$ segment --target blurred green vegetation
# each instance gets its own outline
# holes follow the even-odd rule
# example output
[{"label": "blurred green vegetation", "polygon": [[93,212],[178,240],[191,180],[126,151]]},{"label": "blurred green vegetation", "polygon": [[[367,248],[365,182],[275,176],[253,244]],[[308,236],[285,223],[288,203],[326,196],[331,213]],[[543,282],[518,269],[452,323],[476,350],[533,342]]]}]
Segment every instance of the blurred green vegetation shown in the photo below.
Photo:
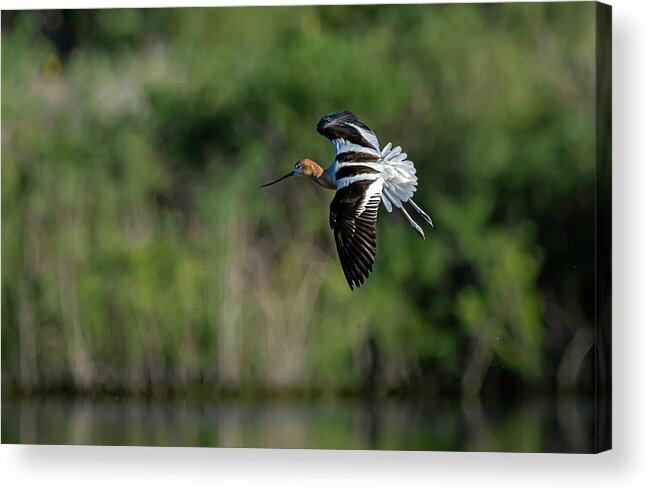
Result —
[{"label": "blurred green vegetation", "polygon": [[[595,84],[595,16],[593,3],[520,4],[2,12],[2,374],[5,385],[22,389],[62,389],[150,392],[204,388],[226,392],[463,392],[467,394],[589,389],[594,302]],[[325,165],[332,161],[332,147],[313,130],[320,116],[343,108],[354,112],[377,133],[380,142],[403,146],[419,170],[417,201],[433,217],[435,227],[423,242],[399,215],[379,215],[377,264],[367,285],[351,294],[340,269],[327,219],[331,193],[299,179],[260,191],[258,185],[287,172],[296,159],[308,156]]]}]

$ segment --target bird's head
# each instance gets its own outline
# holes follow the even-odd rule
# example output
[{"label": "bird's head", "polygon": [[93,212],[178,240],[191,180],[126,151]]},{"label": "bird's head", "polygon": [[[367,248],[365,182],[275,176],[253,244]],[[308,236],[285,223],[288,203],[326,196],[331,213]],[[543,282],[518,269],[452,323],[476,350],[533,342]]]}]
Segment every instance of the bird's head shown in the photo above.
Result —
[{"label": "bird's head", "polygon": [[313,161],[309,159],[305,158],[298,161],[294,164],[292,170],[286,175],[276,180],[261,186],[262,187],[266,187],[277,183],[285,179],[295,175],[309,177],[317,179],[323,171],[319,165]]}]

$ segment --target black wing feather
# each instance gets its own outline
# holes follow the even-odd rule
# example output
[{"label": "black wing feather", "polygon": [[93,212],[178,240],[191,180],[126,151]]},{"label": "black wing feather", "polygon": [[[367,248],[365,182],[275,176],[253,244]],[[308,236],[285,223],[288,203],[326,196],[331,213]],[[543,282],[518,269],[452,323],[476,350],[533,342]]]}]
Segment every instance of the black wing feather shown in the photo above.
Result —
[{"label": "black wing feather", "polygon": [[[374,193],[369,191],[369,187],[375,182],[371,180],[363,180],[351,184],[337,191],[330,207],[330,226],[333,230],[338,253],[344,274],[351,289],[355,286],[361,286],[372,270],[376,253],[376,223],[380,201],[380,192]],[[370,192],[372,194],[365,203],[365,198]]]},{"label": "black wing feather", "polygon": [[350,111],[342,111],[329,114],[323,117],[318,123],[316,129],[319,133],[333,142],[338,139],[363,147],[368,148],[369,152],[368,154],[373,156],[377,159],[376,153],[379,155],[380,150],[375,135],[369,127],[358,120],[356,116]]}]

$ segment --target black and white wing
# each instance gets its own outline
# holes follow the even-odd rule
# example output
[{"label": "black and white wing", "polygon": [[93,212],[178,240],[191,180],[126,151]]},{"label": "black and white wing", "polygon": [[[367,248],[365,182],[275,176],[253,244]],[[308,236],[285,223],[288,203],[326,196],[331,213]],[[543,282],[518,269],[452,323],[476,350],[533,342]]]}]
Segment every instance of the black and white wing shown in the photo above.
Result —
[{"label": "black and white wing", "polygon": [[330,226],[333,231],[337,250],[344,274],[351,290],[362,285],[372,271],[376,252],[376,223],[379,205],[381,200],[382,184],[381,180],[362,180],[354,182],[343,188],[338,189],[330,206]]},{"label": "black and white wing", "polygon": [[363,123],[359,121],[355,115],[348,111],[342,111],[325,115],[317,124],[317,131],[332,142],[335,152],[337,161],[342,154],[353,153],[360,155],[366,155],[366,158],[359,156],[366,162],[380,159],[382,155],[377,138],[371,129]]}]

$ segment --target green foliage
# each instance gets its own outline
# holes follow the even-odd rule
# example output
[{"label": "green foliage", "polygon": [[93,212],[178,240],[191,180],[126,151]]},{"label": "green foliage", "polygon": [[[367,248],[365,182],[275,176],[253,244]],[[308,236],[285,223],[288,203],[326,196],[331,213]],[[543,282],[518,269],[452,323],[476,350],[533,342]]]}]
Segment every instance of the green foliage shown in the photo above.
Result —
[{"label": "green foliage", "polygon": [[[531,386],[552,387],[556,364],[574,328],[550,324],[545,316],[550,299],[568,311],[587,311],[580,294],[589,291],[594,187],[594,5],[554,4],[184,9],[69,11],[54,25],[38,12],[3,13],[2,64],[2,375],[17,386],[96,388],[138,391],[199,386],[223,389],[311,389],[323,392],[358,391],[365,383],[364,347],[374,340],[382,366],[378,385],[386,391],[413,388],[478,392],[490,366]],[[350,109],[375,130],[381,142],[401,145],[417,165],[420,185],[415,199],[435,220],[424,243],[397,214],[381,214],[378,226],[379,252],[372,277],[362,289],[350,294],[339,267],[327,222],[330,193],[298,179],[261,191],[257,184],[285,173],[296,159],[309,156],[326,165],[332,158],[330,145],[313,131],[322,114]],[[46,39],[47,28],[75,40],[71,51]]]}]

